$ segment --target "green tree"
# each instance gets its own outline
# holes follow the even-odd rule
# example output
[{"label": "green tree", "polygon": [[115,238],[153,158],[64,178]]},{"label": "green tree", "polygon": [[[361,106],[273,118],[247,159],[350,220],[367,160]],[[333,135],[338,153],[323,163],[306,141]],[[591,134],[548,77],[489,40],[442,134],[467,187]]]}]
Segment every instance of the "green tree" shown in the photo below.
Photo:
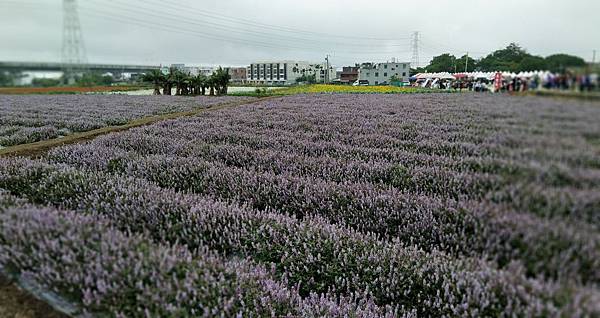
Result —
[{"label": "green tree", "polygon": [[193,88],[193,92],[192,93],[196,95],[205,95],[205,90],[207,86],[207,84],[208,78],[203,74],[201,73],[191,79]]},{"label": "green tree", "polygon": [[457,61],[456,57],[448,53],[443,54],[433,58],[430,63],[426,68],[426,72],[454,72],[456,65]]},{"label": "green tree", "polygon": [[211,76],[213,80],[213,84],[217,91],[218,96],[219,95],[225,95],[227,94],[229,82],[231,78],[230,74],[225,70],[223,68],[219,67]]},{"label": "green tree", "polygon": [[12,80],[10,80],[10,79],[7,72],[1,71],[0,72],[0,86],[11,86],[12,84]]},{"label": "green tree", "polygon": [[32,80],[32,86],[37,87],[49,87],[58,86],[62,83],[60,79],[46,78],[35,78],[33,79]]},{"label": "green tree", "polygon": [[152,83],[154,87],[154,90],[153,95],[160,95],[160,88],[164,81],[164,74],[159,70],[154,69],[156,70],[152,70],[148,73],[144,74],[143,79],[143,81]]},{"label": "green tree", "polygon": [[303,83],[314,84],[317,82],[316,78],[316,74],[313,74],[309,75],[303,74],[303,75],[297,78],[296,81],[298,83]]},{"label": "green tree", "polygon": [[189,75],[179,70],[175,70],[172,74],[172,80],[175,85],[176,89],[176,94],[174,95],[183,95],[187,94],[187,86],[189,82]]},{"label": "green tree", "polygon": [[174,68],[170,68],[168,73],[163,75],[162,87],[163,89],[163,95],[172,95],[173,76],[176,71],[176,69]]},{"label": "green tree", "polygon": [[507,71],[518,72],[520,62],[526,57],[530,55],[516,43],[512,43],[504,49],[498,50],[488,55],[484,58],[480,60],[478,64],[478,68],[483,71]]},{"label": "green tree", "polygon": [[76,85],[90,87],[90,86],[105,85],[103,86],[111,85],[113,82],[112,76],[108,75],[103,75],[98,72],[86,72],[81,75],[76,77],[75,81]]},{"label": "green tree", "polygon": [[215,93],[216,79],[211,75],[207,80],[207,86],[209,89],[209,95],[214,97]]},{"label": "green tree", "polygon": [[518,70],[519,71],[532,71],[543,70],[547,69],[547,64],[546,60],[542,57],[536,56],[530,56],[532,55],[524,57],[519,63]]},{"label": "green tree", "polygon": [[409,74],[411,76],[413,76],[420,73],[424,73],[427,72],[427,68],[425,67],[419,67],[415,68],[411,68]]},{"label": "green tree", "polygon": [[0,86],[13,86],[17,85],[17,81],[22,78],[26,76],[21,73],[22,72],[16,71],[4,71],[0,70]]},{"label": "green tree", "polygon": [[[469,72],[474,72],[477,68],[477,61],[471,57],[468,57],[465,53],[460,59],[456,59],[456,71],[459,72],[464,72],[466,68],[468,73]],[[454,70],[453,70],[449,72],[454,72]],[[468,64],[467,62],[468,59]]]},{"label": "green tree", "polygon": [[572,67],[582,67],[586,65],[586,62],[582,58],[575,56],[564,54],[554,54],[546,57],[546,64],[549,70],[553,72],[564,72],[567,68]]}]

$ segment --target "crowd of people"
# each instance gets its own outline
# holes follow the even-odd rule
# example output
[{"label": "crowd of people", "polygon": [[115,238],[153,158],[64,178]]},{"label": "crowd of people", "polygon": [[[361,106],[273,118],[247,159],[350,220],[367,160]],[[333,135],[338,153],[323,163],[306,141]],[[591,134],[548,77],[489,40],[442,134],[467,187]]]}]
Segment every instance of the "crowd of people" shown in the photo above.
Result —
[{"label": "crowd of people", "polygon": [[566,72],[561,74],[554,74],[550,72],[525,72],[517,74],[505,72],[497,73],[477,73],[465,73],[455,74],[441,73],[429,74],[425,73],[416,75],[411,82],[413,86],[428,88],[452,90],[465,90],[479,92],[519,92],[542,89],[551,90],[567,90],[583,92],[600,91],[600,77],[597,73],[585,74],[575,74],[570,72]]}]

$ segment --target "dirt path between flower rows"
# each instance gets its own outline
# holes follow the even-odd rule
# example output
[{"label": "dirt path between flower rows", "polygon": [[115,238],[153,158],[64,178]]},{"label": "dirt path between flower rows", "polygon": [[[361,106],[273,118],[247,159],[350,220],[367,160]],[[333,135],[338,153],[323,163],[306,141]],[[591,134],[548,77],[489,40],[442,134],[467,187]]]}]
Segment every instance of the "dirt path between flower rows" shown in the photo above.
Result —
[{"label": "dirt path between flower rows", "polygon": [[0,157],[5,156],[21,156],[34,157],[42,155],[51,149],[63,145],[84,142],[109,133],[123,131],[133,128],[153,124],[162,121],[184,117],[188,117],[200,114],[207,111],[215,110],[258,103],[275,97],[271,96],[259,98],[252,100],[231,102],[209,106],[191,111],[180,112],[146,117],[129,122],[128,124],[116,126],[109,126],[85,132],[71,134],[64,137],[47,140],[31,143],[12,146],[6,148],[0,149]]},{"label": "dirt path between flower rows", "polygon": [[39,317],[50,318],[66,318],[67,316],[57,312],[48,305],[42,301],[37,299],[18,287],[4,276],[0,275],[0,317],[21,318],[35,318]]}]

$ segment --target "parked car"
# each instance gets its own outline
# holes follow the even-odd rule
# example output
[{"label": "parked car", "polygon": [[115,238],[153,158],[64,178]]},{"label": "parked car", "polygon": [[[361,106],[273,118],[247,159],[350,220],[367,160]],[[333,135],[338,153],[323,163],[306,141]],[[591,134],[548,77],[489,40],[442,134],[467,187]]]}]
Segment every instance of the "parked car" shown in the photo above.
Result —
[{"label": "parked car", "polygon": [[369,81],[367,80],[358,80],[356,81],[351,85],[356,86],[369,86]]}]

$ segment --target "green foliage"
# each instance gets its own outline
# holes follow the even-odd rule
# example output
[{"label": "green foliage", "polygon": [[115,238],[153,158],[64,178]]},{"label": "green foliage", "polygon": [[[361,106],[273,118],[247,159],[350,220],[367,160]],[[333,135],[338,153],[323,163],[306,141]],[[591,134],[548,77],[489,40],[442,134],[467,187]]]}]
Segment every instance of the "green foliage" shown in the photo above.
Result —
[{"label": "green foliage", "polygon": [[401,80],[398,76],[394,75],[390,78],[390,82],[400,82]]},{"label": "green foliage", "polygon": [[[477,61],[473,58],[469,57],[465,54],[460,58],[456,58],[455,56],[447,53],[434,57],[430,63],[426,68],[426,72],[448,72],[452,73],[465,71],[466,66],[468,72],[472,72],[476,70],[477,65]],[[467,63],[468,58],[468,64]]]},{"label": "green foliage", "polygon": [[[472,72],[476,70],[477,68],[477,61],[469,56],[468,58],[466,54],[459,59],[456,59],[457,68],[456,66],[457,73],[458,72],[465,71],[465,67],[467,71],[468,72]],[[454,72],[454,70],[450,71],[448,72]],[[467,65],[467,61],[468,59],[468,63]]]},{"label": "green foliage", "polygon": [[227,90],[231,77],[229,73],[225,70],[220,67],[211,75],[211,79],[213,84],[217,91],[217,94],[221,95],[222,94],[227,94]]},{"label": "green foliage", "polygon": [[0,86],[13,86],[17,85],[17,80],[24,77],[24,76],[21,72],[11,71],[0,71]]},{"label": "green foliage", "polygon": [[45,78],[34,78],[32,81],[32,86],[37,87],[51,87],[58,86],[61,84],[61,80],[59,79]]},{"label": "green foliage", "polygon": [[411,68],[409,73],[411,77],[412,76],[413,76],[420,73],[424,73],[427,72],[427,68],[425,67],[418,67],[416,68]]},{"label": "green foliage", "polygon": [[265,88],[256,88],[254,92],[256,95],[257,96],[268,96],[269,94],[268,90]]},{"label": "green foliage", "polygon": [[532,71],[543,70],[547,69],[547,63],[545,59],[543,57],[527,55],[520,62],[518,66],[518,70],[521,71]]},{"label": "green foliage", "polygon": [[[544,70],[549,70],[553,72],[563,72],[569,68],[586,66],[585,61],[580,57],[564,54],[554,54],[546,58],[532,55],[515,43],[511,43],[506,48],[498,50],[477,61],[469,57],[467,72],[480,71],[509,71],[514,72]],[[431,72],[461,72],[465,70],[467,55],[458,58],[448,53],[441,55],[434,57],[430,63],[426,68],[411,69],[411,76],[424,71]]]},{"label": "green foliage", "polygon": [[75,81],[77,86],[107,86],[112,84],[114,79],[109,75],[103,75],[97,72],[89,72],[81,75],[82,76],[77,77]]},{"label": "green foliage", "polygon": [[457,60],[455,56],[448,53],[443,54],[433,58],[430,63],[425,69],[429,72],[455,72],[455,67],[457,63]]},{"label": "green foliage", "polygon": [[553,72],[565,72],[566,68],[573,67],[581,67],[586,65],[585,61],[580,57],[564,54],[556,54],[547,56],[546,61],[548,69]]},{"label": "green foliage", "polygon": [[145,82],[149,82],[155,84],[159,84],[163,82],[165,78],[165,75],[159,70],[153,70],[143,75],[142,80]]},{"label": "green foliage", "polygon": [[144,74],[143,78],[141,79],[145,82],[149,82],[153,84],[154,88],[154,95],[160,95],[160,88],[161,84],[165,81],[165,75],[159,70],[152,70],[151,72]]},{"label": "green foliage", "polygon": [[296,81],[298,83],[303,83],[314,84],[317,82],[316,78],[316,74],[309,75],[303,74],[303,75],[297,78]]},{"label": "green foliage", "polygon": [[478,63],[478,67],[483,71],[495,71],[504,70],[514,72],[520,72],[519,65],[526,56],[530,56],[525,50],[515,43],[512,43],[504,49],[498,50],[490,54],[484,58]]}]

